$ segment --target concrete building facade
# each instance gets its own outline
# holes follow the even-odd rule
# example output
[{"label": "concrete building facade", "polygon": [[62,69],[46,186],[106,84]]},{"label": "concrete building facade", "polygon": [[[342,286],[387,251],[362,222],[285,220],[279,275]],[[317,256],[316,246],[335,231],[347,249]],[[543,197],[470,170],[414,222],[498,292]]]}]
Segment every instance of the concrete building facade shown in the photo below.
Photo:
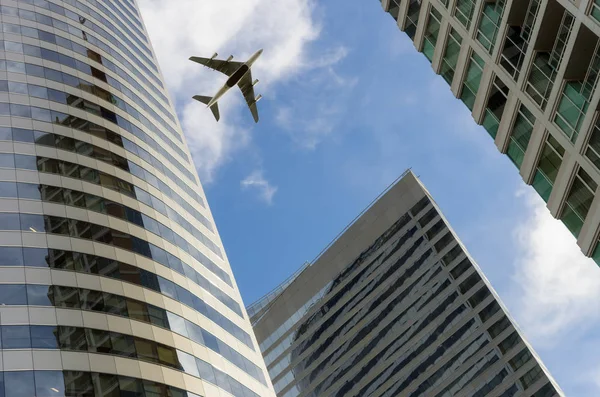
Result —
[{"label": "concrete building facade", "polygon": [[0,0],[0,269],[0,397],[65,396],[114,396],[179,397],[214,396],[259,397],[275,395],[177,117],[168,95],[135,0]]},{"label": "concrete building facade", "polygon": [[487,280],[462,246],[426,189],[412,173],[408,172],[383,194],[348,227],[317,258],[272,292],[249,307],[248,312],[276,392],[279,397],[356,396],[506,397],[517,396],[549,397],[562,395],[535,353],[524,340]]},{"label": "concrete building facade", "polygon": [[600,177],[600,121],[598,114],[600,92],[597,88],[600,68],[600,0],[382,0],[381,4],[413,42],[417,50],[422,52],[431,62],[433,70],[445,79],[454,95],[462,100],[471,111],[474,120],[488,131],[499,151],[506,154],[518,169],[525,183],[532,185],[547,204],[548,209],[555,218],[561,219],[576,238],[582,252],[600,262],[600,197],[596,193]]}]

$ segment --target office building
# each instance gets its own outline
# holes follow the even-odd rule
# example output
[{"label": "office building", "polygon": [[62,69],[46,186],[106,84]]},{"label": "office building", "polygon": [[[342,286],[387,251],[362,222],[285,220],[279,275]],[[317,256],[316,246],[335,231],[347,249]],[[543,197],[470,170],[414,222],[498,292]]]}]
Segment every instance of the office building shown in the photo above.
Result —
[{"label": "office building", "polygon": [[168,95],[135,0],[0,0],[1,35],[0,44],[0,389],[1,397],[64,396],[206,397],[210,396],[263,397],[274,393],[174,109]]},{"label": "office building", "polygon": [[545,201],[551,214],[562,221],[577,239],[577,243],[584,254],[600,262],[600,197],[596,193],[600,178],[600,120],[598,114],[600,92],[597,88],[600,75],[600,0],[382,0],[383,7],[431,63],[433,68],[448,84],[453,95],[461,99],[471,112],[474,120],[485,128],[500,151],[506,154],[518,169],[525,183],[530,184]]},{"label": "office building", "polygon": [[272,292],[249,307],[248,312],[276,392],[279,397],[326,397],[417,396],[440,397],[460,396],[479,397],[487,396],[502,397],[520,396],[549,397],[562,395],[534,352],[522,337],[489,283],[458,240],[431,197],[417,178],[410,171],[383,194],[348,227],[313,261]]}]

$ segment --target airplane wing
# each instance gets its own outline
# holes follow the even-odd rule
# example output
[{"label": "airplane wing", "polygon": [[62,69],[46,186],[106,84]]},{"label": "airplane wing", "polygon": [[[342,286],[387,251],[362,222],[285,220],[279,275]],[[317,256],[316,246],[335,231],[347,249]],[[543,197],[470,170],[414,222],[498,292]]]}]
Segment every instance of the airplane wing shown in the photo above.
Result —
[{"label": "airplane wing", "polygon": [[228,76],[234,73],[244,63],[234,61],[230,61],[214,59],[198,57],[190,57],[189,60],[196,62],[214,70],[218,71]]},{"label": "airplane wing", "polygon": [[252,80],[251,71],[247,71],[249,72],[238,82],[238,86],[240,89],[256,123],[259,121],[258,110],[257,111],[256,100]]}]

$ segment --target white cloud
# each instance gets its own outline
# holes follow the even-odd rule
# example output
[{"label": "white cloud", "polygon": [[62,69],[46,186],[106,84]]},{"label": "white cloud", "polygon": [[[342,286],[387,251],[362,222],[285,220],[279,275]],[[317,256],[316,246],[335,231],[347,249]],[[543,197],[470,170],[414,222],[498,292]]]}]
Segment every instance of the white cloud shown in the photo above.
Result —
[{"label": "white cloud", "polygon": [[525,191],[520,191],[518,195],[524,195],[530,210],[530,215],[517,229],[515,235],[518,251],[514,279],[517,285],[511,300],[519,323],[523,328],[527,335],[543,346],[550,347],[557,343],[564,337],[573,337],[577,333],[583,333],[600,319],[600,307],[597,303],[600,299],[600,270],[593,260],[584,257],[571,234],[560,221],[552,218],[543,201],[530,187]]},{"label": "white cloud", "polygon": [[237,151],[248,146],[250,140],[250,127],[240,127],[253,125],[248,111],[244,107],[240,95],[227,95],[221,105],[221,121],[216,123],[205,106],[190,99],[194,94],[211,95],[224,81],[225,77],[187,60],[192,55],[209,56],[218,51],[223,57],[233,53],[237,59],[244,59],[261,47],[265,50],[253,69],[253,76],[261,80],[264,96],[268,99],[276,83],[305,69],[306,46],[318,37],[320,29],[315,20],[313,0],[228,0],[177,0],[176,4],[171,0],[140,0],[140,7],[163,73],[169,89],[178,107],[183,128],[189,140],[189,145],[201,175],[205,182],[212,179],[217,168]]},{"label": "white cloud", "polygon": [[270,184],[265,178],[262,170],[255,170],[243,180],[239,183],[243,189],[247,189],[251,188],[257,190],[259,194],[259,196],[266,204],[271,205],[273,202],[273,198],[278,188]]},{"label": "white cloud", "polygon": [[356,78],[342,76],[335,70],[335,66],[346,58],[348,54],[347,48],[340,46],[329,51],[305,65],[306,70],[312,70],[311,78],[301,79],[294,82],[293,87],[288,87],[291,92],[302,93],[285,100],[281,100],[275,116],[275,120],[279,127],[288,134],[293,142],[302,149],[313,150],[332,133],[342,118],[348,102],[352,97],[351,93],[358,81]]}]

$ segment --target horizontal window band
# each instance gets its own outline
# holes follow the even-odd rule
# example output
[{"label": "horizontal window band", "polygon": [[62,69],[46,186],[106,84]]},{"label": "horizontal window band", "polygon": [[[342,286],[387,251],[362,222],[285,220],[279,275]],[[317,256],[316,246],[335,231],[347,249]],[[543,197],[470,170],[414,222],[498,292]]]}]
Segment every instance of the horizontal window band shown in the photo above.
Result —
[{"label": "horizontal window band", "polygon": [[0,306],[40,306],[86,310],[124,317],[150,324],[170,330],[194,341],[217,353],[248,374],[262,383],[267,384],[261,369],[234,349],[208,331],[194,323],[178,315],[164,309],[145,302],[102,291],[55,285],[23,284],[0,284]]},{"label": "horizontal window band", "polygon": [[[133,252],[151,259],[167,267],[171,268],[181,265],[182,261],[159,247],[135,236],[102,225],[72,219],[46,215],[19,213],[0,213],[0,230],[19,230],[27,232],[55,234],[92,241]],[[213,308],[207,305],[197,297],[192,296],[193,307],[249,346],[253,346],[249,335],[228,318]]]},{"label": "horizontal window band", "polygon": [[[122,101],[115,95],[84,79],[62,71],[48,67],[34,64],[8,60],[3,59],[0,63],[0,70],[16,73],[20,73],[53,81],[86,91],[102,99],[109,98],[114,98],[114,105],[127,112],[131,112],[131,116],[142,124],[144,128],[158,136],[158,140],[153,137],[135,124],[130,122],[124,118],[116,115],[108,120],[136,136],[162,154],[175,164],[189,165],[189,159],[185,151],[167,137],[162,130],[135,109],[130,105]],[[121,84],[105,73],[85,63],[69,57],[47,49],[30,45],[5,41],[0,41],[0,49],[9,52],[18,53],[57,63],[77,70],[82,73],[96,78],[112,86]],[[174,151],[179,158],[174,157],[164,149],[165,145]],[[125,93],[130,92],[121,86],[124,91],[119,91]]]},{"label": "horizontal window band", "polygon": [[[125,220],[152,232],[158,228],[158,222],[136,210],[97,196],[73,190],[51,186],[11,182],[0,182],[0,198],[10,198],[31,199],[67,205],[86,209]],[[240,305],[232,298],[186,263],[167,252],[168,260],[168,265],[162,264],[185,276],[196,283],[240,316],[243,317]]]},{"label": "horizontal window band", "polygon": [[0,371],[0,396],[5,397],[111,397],[125,396],[148,397],[203,397],[184,390],[158,382],[125,376],[93,372],[69,371],[56,371],[31,370],[27,371]]},{"label": "horizontal window band", "polygon": [[[36,349],[70,351],[107,354],[123,357],[137,359],[173,368],[217,385],[214,371],[220,371],[203,360],[179,349],[150,340],[126,334],[105,330],[70,326],[20,325],[2,325],[0,329],[2,350],[19,349]],[[243,388],[245,393],[249,392],[254,395],[252,391],[238,381],[234,388]]]},{"label": "horizontal window band", "polygon": [[[84,41],[92,44],[106,52],[128,68],[127,72],[113,62],[103,57],[101,64],[114,72],[150,99],[171,121],[177,122],[172,113],[138,82],[132,78],[131,74],[135,75],[147,85],[157,97],[161,99],[165,104],[169,103],[166,97],[161,90],[153,85],[145,76],[138,72],[140,68],[157,83],[162,86],[162,82],[142,63],[138,57],[132,55],[130,51],[123,46],[112,47],[94,35],[83,30],[79,26],[64,22],[55,18],[35,12],[6,6],[0,7],[0,13],[9,16],[18,17],[24,20],[36,22],[39,27],[45,26],[59,30],[79,38]],[[18,25],[23,28],[9,33],[22,34],[23,36],[36,38],[45,41],[52,42],[51,36],[46,36],[53,33],[34,28],[37,32],[30,31],[31,27],[24,25]],[[85,54],[79,49],[83,48],[89,51],[96,52],[62,36],[55,35],[56,44],[79,53],[87,58],[89,54]],[[124,56],[115,49],[119,48],[124,52],[135,62],[135,66]],[[27,14],[24,16],[18,15],[22,13]],[[45,36],[51,40],[44,40]]]},{"label": "horizontal window band", "polygon": [[[185,210],[194,209],[190,214],[211,231],[214,232],[212,223],[176,192],[163,182],[163,177],[157,176],[145,168],[128,159],[103,148],[81,140],[58,134],[19,128],[0,127],[0,140],[37,144],[71,152],[99,160],[132,174],[156,188],[176,202]],[[174,221],[184,225],[188,229],[198,229],[193,226],[182,216],[173,210],[169,213],[169,217],[175,217]],[[117,141],[122,143],[124,149],[128,150],[131,143],[123,138]],[[0,81],[0,93],[2,90],[2,81]],[[169,177],[172,171],[164,174]],[[148,162],[148,158],[143,159]]]},{"label": "horizontal window band", "polygon": [[[10,153],[0,153],[0,167],[31,170],[59,175],[84,181],[105,187],[135,199],[155,209],[168,217],[167,206],[161,201],[144,190],[121,179],[89,167],[47,157],[25,155]],[[229,285],[233,287],[229,274],[191,244],[177,234],[173,233],[173,237],[177,243],[178,247],[185,251],[210,271]],[[213,252],[220,253],[219,247],[207,238],[201,239],[202,235],[194,236]]]}]

